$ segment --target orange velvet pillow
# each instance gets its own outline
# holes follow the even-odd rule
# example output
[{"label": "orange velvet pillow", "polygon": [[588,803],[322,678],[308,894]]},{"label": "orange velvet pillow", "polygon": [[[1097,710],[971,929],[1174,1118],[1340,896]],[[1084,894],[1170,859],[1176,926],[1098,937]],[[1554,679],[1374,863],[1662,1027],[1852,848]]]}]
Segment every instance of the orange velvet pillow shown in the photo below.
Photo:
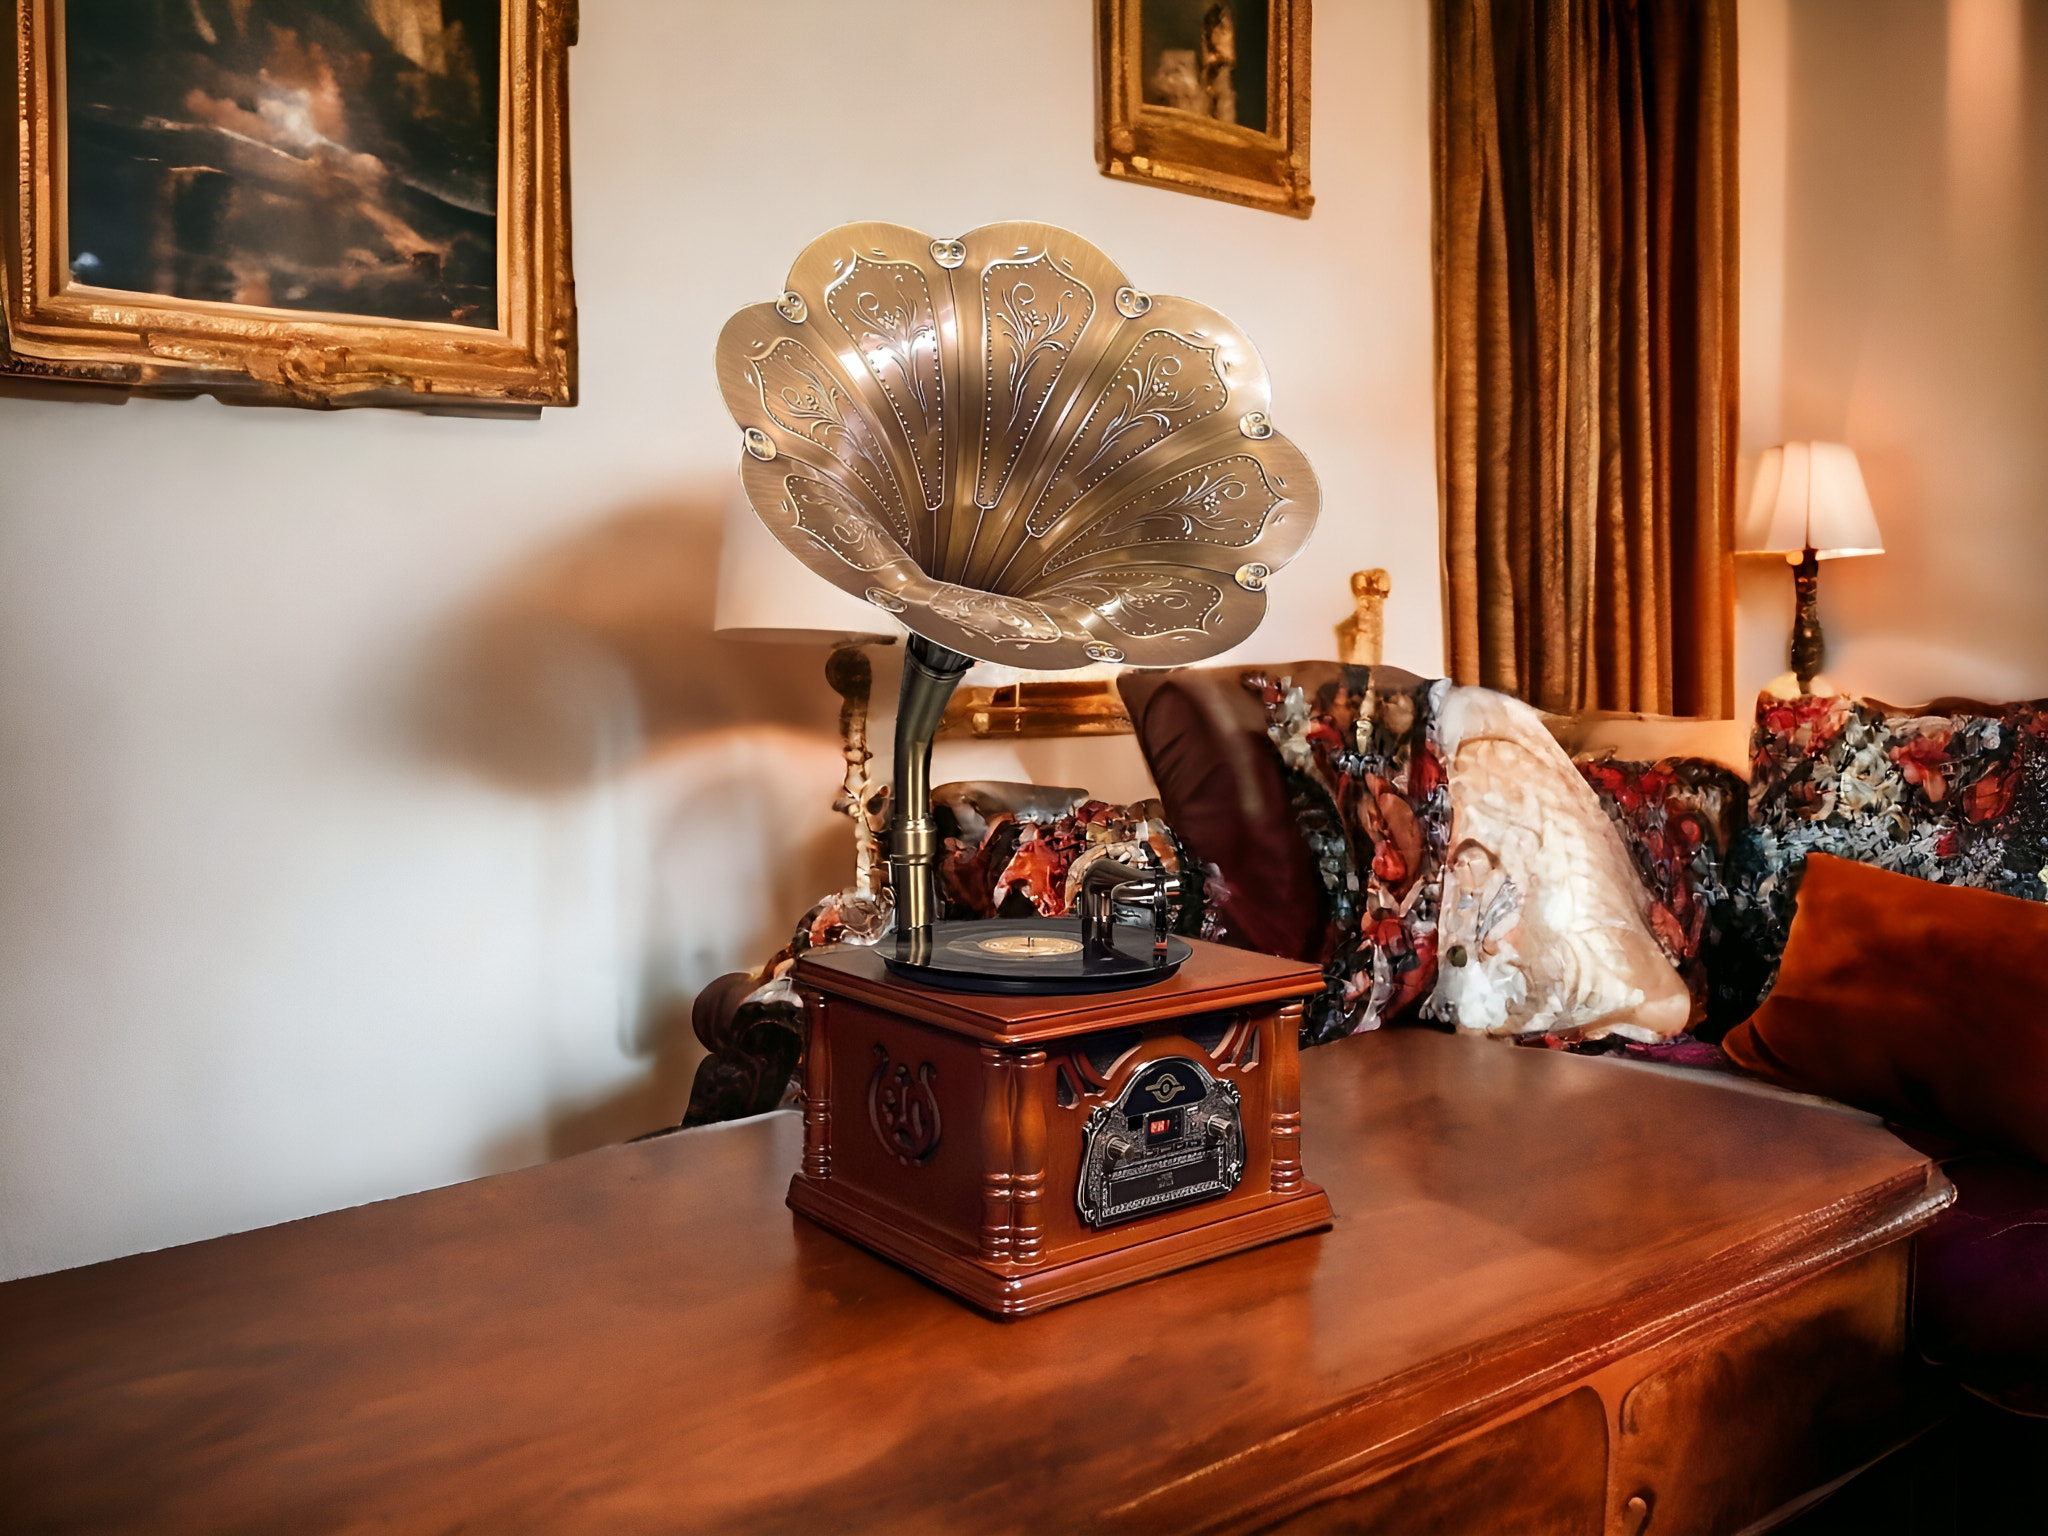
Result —
[{"label": "orange velvet pillow", "polygon": [[1972,888],[1938,884],[1817,853],[1809,855],[1776,985],[1758,1012],[1727,1035],[1722,1048],[1737,1064],[1787,1087],[1828,1095],[1907,1124],[1950,1129],[2048,1164],[2048,905]]}]

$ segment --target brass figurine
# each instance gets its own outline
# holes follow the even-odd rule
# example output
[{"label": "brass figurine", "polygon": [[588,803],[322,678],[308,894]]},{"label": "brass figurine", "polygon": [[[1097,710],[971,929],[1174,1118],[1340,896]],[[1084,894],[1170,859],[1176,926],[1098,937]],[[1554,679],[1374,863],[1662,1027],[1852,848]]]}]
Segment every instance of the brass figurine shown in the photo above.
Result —
[{"label": "brass figurine", "polygon": [[1391,590],[1389,573],[1382,567],[1352,573],[1350,584],[1355,606],[1353,614],[1336,625],[1339,660],[1351,665],[1378,666],[1383,660],[1384,620],[1383,605]]}]

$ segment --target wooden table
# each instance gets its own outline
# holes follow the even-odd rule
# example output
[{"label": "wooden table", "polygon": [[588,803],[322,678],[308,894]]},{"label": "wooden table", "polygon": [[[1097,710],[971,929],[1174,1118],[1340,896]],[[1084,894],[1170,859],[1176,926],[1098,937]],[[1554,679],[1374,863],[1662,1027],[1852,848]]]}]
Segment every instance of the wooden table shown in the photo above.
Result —
[{"label": "wooden table", "polygon": [[783,1208],[803,1132],[793,1113],[687,1133],[301,1222],[0,1286],[0,1525],[10,1531],[284,1532],[1063,1531],[1734,1531],[1884,1447],[1904,1412],[1905,1236],[1950,1198],[1928,1162],[1866,1119],[1620,1064],[1400,1029],[1305,1053],[1303,1161],[1332,1195],[1336,1227],[1014,1322],[991,1321]]}]

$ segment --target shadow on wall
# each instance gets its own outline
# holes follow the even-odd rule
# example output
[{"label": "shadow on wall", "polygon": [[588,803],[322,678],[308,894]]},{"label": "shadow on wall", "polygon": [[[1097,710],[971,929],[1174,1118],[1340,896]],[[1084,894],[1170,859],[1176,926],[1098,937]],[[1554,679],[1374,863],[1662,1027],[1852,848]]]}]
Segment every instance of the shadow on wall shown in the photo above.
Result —
[{"label": "shadow on wall", "polygon": [[[424,741],[437,754],[508,787],[543,793],[586,789],[593,779],[624,766],[612,757],[622,703],[631,709],[634,754],[653,753],[706,732],[763,724],[834,737],[838,700],[821,681],[828,646],[760,645],[720,640],[712,629],[725,492],[707,488],[703,492],[625,509],[518,566],[450,626],[430,673],[418,717]],[[624,699],[599,677],[608,671],[631,689]]]},{"label": "shadow on wall", "polygon": [[[604,957],[623,1005],[569,1004],[573,1017],[548,1023],[572,1060],[600,1059],[597,1073],[550,1066],[545,1126],[508,1128],[483,1160],[495,1169],[615,1142],[681,1121],[701,1048],[690,1031],[690,1003],[715,975],[756,966],[783,944],[798,915],[850,873],[850,839],[829,806],[838,774],[837,699],[822,680],[829,647],[721,641],[711,632],[725,492],[723,485],[623,509],[528,559],[453,619],[435,644],[411,713],[413,738],[435,758],[600,825],[611,891],[574,891],[571,901],[612,903]],[[627,1082],[616,1080],[618,1054],[645,1063]],[[602,1079],[596,1091],[560,1085]]]}]

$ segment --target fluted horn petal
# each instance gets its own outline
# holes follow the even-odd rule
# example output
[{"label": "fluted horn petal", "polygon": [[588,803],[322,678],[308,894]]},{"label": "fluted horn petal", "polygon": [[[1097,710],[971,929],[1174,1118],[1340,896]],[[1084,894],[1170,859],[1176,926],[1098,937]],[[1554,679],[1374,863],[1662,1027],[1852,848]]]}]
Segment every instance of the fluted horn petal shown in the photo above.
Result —
[{"label": "fluted horn petal", "polygon": [[889,224],[850,224],[819,237],[796,258],[781,298],[736,313],[717,342],[720,388],[743,435],[742,476],[752,506],[786,547],[832,583],[889,610],[918,635],[981,660],[1049,670],[1107,660],[1161,667],[1201,661],[1247,638],[1264,615],[1264,579],[1297,554],[1314,527],[1320,493],[1306,458],[1273,428],[1267,373],[1253,345],[1221,314],[1188,300],[1142,293],[1091,244],[1056,226],[1023,222],[988,225],[951,241]]}]

